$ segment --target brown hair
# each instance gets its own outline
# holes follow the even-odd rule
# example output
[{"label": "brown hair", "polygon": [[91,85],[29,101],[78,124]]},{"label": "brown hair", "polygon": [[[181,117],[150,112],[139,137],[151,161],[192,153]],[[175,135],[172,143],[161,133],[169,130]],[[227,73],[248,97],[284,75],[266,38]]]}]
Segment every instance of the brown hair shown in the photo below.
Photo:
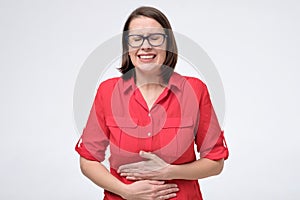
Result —
[{"label": "brown hair", "polygon": [[126,21],[123,29],[122,42],[122,62],[121,66],[119,70],[123,75],[123,79],[128,79],[132,77],[134,67],[130,59],[128,51],[128,44],[126,38],[128,35],[129,25],[132,20],[141,16],[151,18],[155,20],[164,28],[167,35],[166,42],[167,40],[166,58],[162,66],[161,74],[165,83],[167,83],[174,69],[177,62],[178,55],[177,47],[174,35],[170,24],[166,16],[162,12],[155,8],[143,6],[138,8],[131,13]]}]

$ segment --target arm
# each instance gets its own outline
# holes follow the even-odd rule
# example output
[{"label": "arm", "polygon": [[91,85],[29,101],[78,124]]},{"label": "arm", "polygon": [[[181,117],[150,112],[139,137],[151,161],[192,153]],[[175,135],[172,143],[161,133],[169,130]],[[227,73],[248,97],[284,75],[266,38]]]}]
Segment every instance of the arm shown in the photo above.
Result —
[{"label": "arm", "polygon": [[137,200],[142,199],[168,199],[176,196],[178,189],[176,184],[166,184],[162,181],[149,180],[137,181],[133,183],[128,185],[121,182],[108,171],[104,165],[96,161],[91,161],[84,158],[80,156],[80,166],[83,174],[100,187],[106,190],[116,194],[120,196],[124,199],[129,199],[127,200],[133,199]]},{"label": "arm", "polygon": [[82,157],[80,157],[80,166],[82,173],[98,186],[104,189],[119,195],[122,196],[125,194],[125,186],[126,185],[121,182],[108,171],[104,165],[99,162],[95,161],[88,160]]},{"label": "arm", "polygon": [[176,179],[195,180],[200,179],[220,174],[222,171],[224,163],[224,159],[223,159],[216,161],[204,158],[202,158],[198,160],[187,164],[177,165],[170,165],[168,170],[167,175],[170,179]]},{"label": "arm", "polygon": [[165,162],[160,158],[154,154],[141,151],[140,154],[142,157],[148,159],[147,161],[143,161],[136,163],[129,164],[121,166],[118,170],[119,173],[121,173],[121,176],[126,176],[127,179],[132,180],[143,180],[147,179],[156,180],[169,180],[176,179],[195,180],[204,178],[220,174],[223,168],[224,162],[224,158],[217,161],[211,160],[206,158],[202,158],[198,160],[189,163],[178,165],[170,165]]}]

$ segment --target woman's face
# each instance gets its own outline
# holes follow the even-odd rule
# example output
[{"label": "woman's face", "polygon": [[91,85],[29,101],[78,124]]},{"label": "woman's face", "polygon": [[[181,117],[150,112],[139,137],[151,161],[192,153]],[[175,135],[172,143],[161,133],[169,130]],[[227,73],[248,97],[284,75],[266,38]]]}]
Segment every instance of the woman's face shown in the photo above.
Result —
[{"label": "woman's face", "polygon": [[[164,62],[166,58],[166,45],[165,32],[162,26],[155,20],[147,17],[141,16],[142,17],[135,18],[130,22],[129,29],[129,43],[134,44],[140,44],[143,40],[141,36],[145,37],[149,36],[148,39],[144,39],[143,43],[139,48],[138,45],[132,45],[137,47],[129,46],[129,55],[132,62],[136,69],[144,72],[159,72],[161,66]],[[151,44],[153,45],[149,44],[149,39]],[[163,43],[160,45],[158,44]]]}]

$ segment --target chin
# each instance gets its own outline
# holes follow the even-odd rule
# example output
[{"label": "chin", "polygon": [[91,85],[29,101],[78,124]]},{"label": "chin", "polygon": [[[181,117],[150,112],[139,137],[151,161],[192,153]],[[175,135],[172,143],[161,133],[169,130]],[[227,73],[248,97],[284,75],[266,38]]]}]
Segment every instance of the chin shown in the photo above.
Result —
[{"label": "chin", "polygon": [[153,63],[139,63],[137,67],[136,67],[139,71],[146,72],[151,72],[158,71],[160,68],[161,64]]}]

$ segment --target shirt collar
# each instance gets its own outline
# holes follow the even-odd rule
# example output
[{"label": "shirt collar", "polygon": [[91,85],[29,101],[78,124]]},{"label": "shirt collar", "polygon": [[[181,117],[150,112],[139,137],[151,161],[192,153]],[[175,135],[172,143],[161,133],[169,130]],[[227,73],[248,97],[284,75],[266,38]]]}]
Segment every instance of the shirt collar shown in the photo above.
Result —
[{"label": "shirt collar", "polygon": [[136,87],[135,80],[134,82],[134,78],[133,75],[130,79],[126,80],[122,79],[122,84],[123,82],[122,87],[122,89],[124,92],[125,93],[129,91],[131,90],[129,89],[133,89],[133,91]]},{"label": "shirt collar", "polygon": [[184,83],[186,82],[186,78],[175,72],[173,72],[173,74],[171,76],[167,87],[170,89],[173,89],[173,87],[181,91],[182,91],[184,87]]}]

